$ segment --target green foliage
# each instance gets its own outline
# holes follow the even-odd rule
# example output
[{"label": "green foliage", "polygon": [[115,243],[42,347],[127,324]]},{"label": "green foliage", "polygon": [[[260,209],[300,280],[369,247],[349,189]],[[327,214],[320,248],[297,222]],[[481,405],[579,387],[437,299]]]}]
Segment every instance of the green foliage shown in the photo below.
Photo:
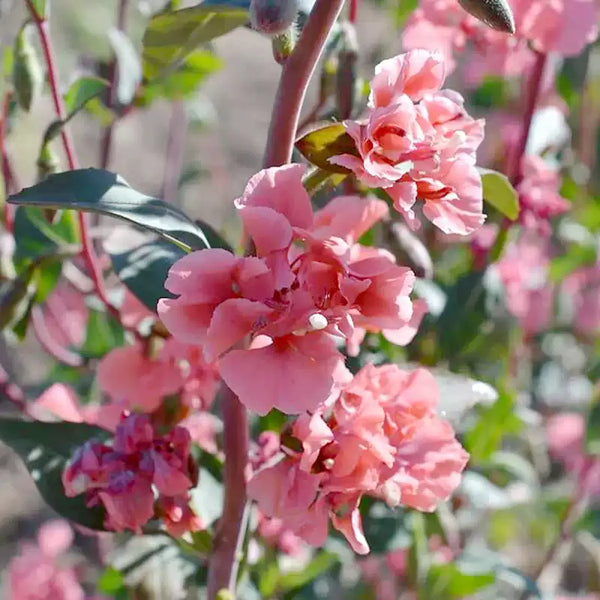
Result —
[{"label": "green foliage", "polygon": [[246,10],[224,6],[206,6],[201,4],[196,6],[172,12],[159,13],[151,19],[144,34],[143,41],[143,72],[146,79],[151,80],[164,75],[167,71],[174,70],[184,61],[186,57],[202,45],[248,22],[248,14]]},{"label": "green foliage", "polygon": [[94,310],[90,310],[86,330],[86,335],[84,343],[81,349],[81,353],[88,358],[101,358],[115,347],[123,345],[124,341],[124,334],[123,329],[113,316],[107,313]]},{"label": "green foliage", "polygon": [[576,244],[571,244],[565,251],[565,252],[551,261],[549,269],[549,279],[553,282],[560,282],[571,273],[582,267],[593,265],[596,260],[597,253],[595,247]]},{"label": "green foliage", "polygon": [[30,4],[38,17],[41,18],[45,18],[47,13],[47,0],[31,0]]},{"label": "green foliage", "polygon": [[76,448],[93,438],[100,439],[106,436],[106,432],[90,425],[79,423],[54,423],[28,422],[5,418],[0,418],[0,439],[14,450],[21,458],[45,501],[61,516],[91,529],[103,530],[104,511],[97,507],[89,508],[85,506],[84,496],[69,498],[65,496],[61,479],[62,473]]},{"label": "green foliage", "polygon": [[113,268],[118,277],[136,297],[148,308],[155,312],[159,298],[170,297],[170,293],[165,290],[164,283],[169,269],[176,261],[185,256],[185,252],[178,247],[163,241],[157,240],[143,245],[127,252],[116,254],[111,254]]},{"label": "green foliage", "polygon": [[479,168],[482,180],[484,200],[494,207],[504,216],[514,221],[518,218],[520,209],[517,192],[512,186],[505,175],[492,170]]},{"label": "green foliage", "polygon": [[428,571],[424,588],[419,591],[419,598],[425,599],[435,598],[439,600],[443,600],[457,598],[461,599],[467,597],[484,588],[494,583],[496,575],[492,572],[478,573],[470,573],[464,572],[454,563],[447,564],[442,564],[432,565]]},{"label": "green foliage", "polygon": [[329,160],[331,157],[343,154],[359,155],[353,138],[346,131],[344,125],[337,123],[333,123],[322,127],[320,127],[309,132],[296,141],[296,149],[310,162],[326,172],[348,174],[349,170],[341,166],[332,164]]},{"label": "green foliage", "polygon": [[29,39],[29,29],[26,22],[20,30],[16,37],[13,58],[13,84],[18,104],[24,111],[29,112],[34,101],[41,91],[43,80],[42,68],[37,57],[36,52]]},{"label": "green foliage", "polygon": [[587,454],[594,456],[600,456],[600,400],[597,398],[592,406],[587,419],[587,426],[585,440],[585,449]]},{"label": "green foliage", "polygon": [[20,205],[37,206],[48,208],[67,208],[95,212],[124,220],[158,234],[186,251],[208,247],[208,242],[201,229],[190,220],[183,212],[171,205],[134,190],[118,175],[99,169],[81,169],[52,175],[45,180],[10,197],[9,202]]}]

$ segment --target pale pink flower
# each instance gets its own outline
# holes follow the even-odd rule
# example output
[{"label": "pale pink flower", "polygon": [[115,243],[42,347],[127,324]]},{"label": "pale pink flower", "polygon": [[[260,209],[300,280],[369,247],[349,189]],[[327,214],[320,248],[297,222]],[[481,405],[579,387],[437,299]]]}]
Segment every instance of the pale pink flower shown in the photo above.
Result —
[{"label": "pale pink flower", "polygon": [[[409,269],[397,266],[392,255],[384,251],[363,248],[355,242],[364,232],[388,212],[382,201],[347,196],[334,199],[334,210],[326,208],[313,215],[309,197],[302,184],[303,167],[297,164],[263,170],[251,179],[243,195],[236,203],[246,230],[256,247],[257,257],[238,258],[223,250],[207,250],[193,253],[180,260],[171,268],[165,287],[179,297],[159,301],[159,315],[177,341],[201,346],[208,362],[218,359],[220,376],[248,408],[263,415],[274,407],[292,415],[313,410],[330,396],[349,376],[333,337],[351,339],[356,328],[388,332],[406,344],[418,325],[409,296],[415,277]],[[244,339],[251,342],[248,349],[236,348]]]},{"label": "pale pink flower", "polygon": [[567,471],[574,474],[582,493],[589,494],[596,498],[600,498],[600,459],[595,456],[590,456],[585,453],[584,441],[586,433],[586,422],[583,414],[573,413],[562,413],[550,417],[546,424],[546,432],[550,454],[556,460],[562,463]]},{"label": "pale pink flower", "polygon": [[201,519],[193,511],[190,507],[187,498],[183,496],[169,497],[171,496],[162,496],[158,502],[157,513],[163,520],[165,526],[169,534],[176,538],[183,536],[185,533],[190,532],[200,531],[205,528]]},{"label": "pale pink flower", "polygon": [[508,248],[496,266],[506,292],[506,302],[509,312],[517,318],[526,335],[532,335],[546,329],[550,324],[552,317],[554,294],[553,286],[548,282],[548,271],[550,259],[547,241],[540,239],[536,239],[532,236],[525,236]]},{"label": "pale pink flower", "polygon": [[37,538],[37,544],[28,542],[22,544],[19,554],[12,559],[8,565],[5,586],[6,600],[84,600],[85,596],[83,589],[79,583],[74,569],[61,563],[61,556],[70,549],[73,539],[73,532],[66,521],[55,520],[47,522],[40,527]]},{"label": "pale pink flower", "polygon": [[559,173],[547,165],[541,157],[533,156],[528,156],[523,159],[521,171],[522,178],[516,189],[519,195],[520,210],[519,221],[527,228],[545,236],[550,236],[552,231],[549,219],[564,213],[570,209],[570,203],[559,195],[559,191],[561,182]]},{"label": "pale pink flower", "polygon": [[194,527],[198,525],[189,511],[183,509],[188,503],[188,492],[195,484],[197,473],[190,456],[191,436],[185,428],[175,427],[164,435],[158,435],[146,415],[133,415],[126,416],[117,428],[112,445],[91,441],[78,449],[63,474],[63,483],[66,495],[71,498],[85,492],[87,505],[102,504],[106,511],[105,527],[119,532],[127,529],[140,533],[142,526],[155,516],[156,510],[153,486],[163,500],[158,516],[165,516],[167,527],[178,531],[185,523]]},{"label": "pale pink flower", "polygon": [[127,328],[136,329],[143,321],[151,319],[156,320],[156,314],[150,310],[128,290],[126,288],[122,304],[120,307],[120,318],[123,326]]},{"label": "pale pink flower", "polygon": [[68,283],[61,282],[45,301],[43,308],[44,320],[50,337],[62,347],[67,348],[79,348],[85,340],[88,315],[88,311],[85,301],[84,295]]},{"label": "pale pink flower", "polygon": [[472,119],[466,112],[463,99],[458,93],[440,89],[446,75],[442,55],[422,50],[414,50],[378,64],[371,84],[372,89],[368,111],[362,120],[344,122],[347,132],[355,140],[358,156],[346,154],[330,158],[331,162],[352,170],[366,185],[383,188],[394,201],[394,207],[402,214],[413,229],[420,226],[414,207],[418,199],[424,202],[423,214],[444,232],[465,235],[475,230],[483,223],[481,178],[475,167],[475,152],[483,138],[483,121]]},{"label": "pale pink flower", "polygon": [[571,301],[573,313],[573,324],[576,331],[584,336],[593,336],[600,328],[600,263],[596,262],[593,266],[580,268],[566,278],[563,287],[564,293]]},{"label": "pale pink flower", "polygon": [[437,388],[433,376],[422,368],[412,373],[401,371],[395,364],[378,367],[367,365],[341,391],[339,395],[316,413],[298,417],[292,428],[292,436],[301,446],[300,452],[296,443],[289,444],[289,438],[282,439],[282,444],[287,444],[285,455],[274,465],[269,463],[253,475],[248,484],[248,492],[267,516],[280,519],[285,527],[310,544],[321,545],[326,535],[328,517],[359,555],[369,553],[369,547],[364,535],[358,504],[364,494],[384,499],[391,507],[401,504],[427,511],[434,511],[439,502],[447,499],[460,482],[460,475],[469,457],[456,440],[451,426],[436,416]]},{"label": "pale pink flower", "polygon": [[294,556],[301,554],[305,544],[298,536],[288,529],[286,529],[281,519],[267,517],[258,510],[258,517],[257,533],[266,543],[286,554]]}]

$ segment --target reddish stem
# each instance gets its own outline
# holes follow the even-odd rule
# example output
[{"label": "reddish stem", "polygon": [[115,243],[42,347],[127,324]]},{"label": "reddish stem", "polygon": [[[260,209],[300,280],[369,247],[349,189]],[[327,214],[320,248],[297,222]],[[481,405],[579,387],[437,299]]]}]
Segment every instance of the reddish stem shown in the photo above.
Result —
[{"label": "reddish stem", "polygon": [[45,316],[42,310],[39,306],[33,306],[31,313],[31,322],[36,338],[44,350],[47,353],[58,361],[72,367],[77,367],[83,364],[81,357],[60,345],[53,337],[47,326]]},{"label": "reddish stem", "polygon": [[[105,169],[109,166],[116,116],[105,129],[102,138],[101,145],[100,164],[101,168]],[[108,94],[107,105],[109,109],[113,108],[117,99],[118,73],[116,58],[110,63],[109,70],[109,77],[110,86]],[[127,18],[128,0],[120,0],[117,18],[117,29],[120,31],[125,31],[127,23]]]},{"label": "reddish stem", "polygon": [[[29,9],[37,29],[39,36],[47,69],[47,76],[56,115],[60,120],[64,120],[66,116],[64,104],[59,89],[56,61],[49,32],[48,21],[38,15],[30,0],[26,0]],[[82,255],[88,267],[97,295],[112,314],[118,317],[118,311],[109,301],[103,279],[98,257],[96,255],[89,234],[87,215],[79,210],[78,217],[82,247]],[[77,169],[77,162],[73,143],[68,129],[66,125],[61,128],[61,138],[70,171]]]},{"label": "reddish stem", "polygon": [[355,25],[357,21],[358,5],[358,0],[350,0],[349,5],[349,21],[354,25]]},{"label": "reddish stem", "polygon": [[317,0],[294,50],[283,65],[268,135],[266,150],[263,163],[264,167],[283,165],[290,162],[301,110],[308,84],[323,50],[331,29],[343,7],[344,0]]},{"label": "reddish stem", "polygon": [[531,73],[527,81],[526,99],[526,103],[522,126],[519,139],[516,147],[512,155],[512,159],[507,168],[507,176],[514,185],[518,185],[521,179],[521,164],[524,156],[533,118],[541,89],[541,85],[546,63],[547,55],[536,51],[536,56]]},{"label": "reddish stem", "polygon": [[221,400],[224,425],[223,438],[225,456],[224,471],[224,507],[214,539],[213,549],[211,554],[208,581],[208,599],[214,600],[220,590],[226,589],[234,593],[239,563],[238,553],[244,532],[243,524],[246,507],[246,483],[245,470],[248,454],[248,426],[246,410],[234,393],[223,382]]}]

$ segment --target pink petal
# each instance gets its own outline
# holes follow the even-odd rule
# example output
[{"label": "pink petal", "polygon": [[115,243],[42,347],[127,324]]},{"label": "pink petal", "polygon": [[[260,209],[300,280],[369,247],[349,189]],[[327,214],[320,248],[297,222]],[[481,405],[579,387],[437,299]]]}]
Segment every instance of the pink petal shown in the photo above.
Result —
[{"label": "pink petal", "polygon": [[181,299],[160,299],[157,308],[160,319],[165,326],[179,342],[194,345],[203,345],[206,334],[214,309],[213,304],[189,304],[185,301]]},{"label": "pink petal", "polygon": [[73,531],[67,521],[56,519],[45,522],[40,528],[37,537],[40,549],[44,555],[54,558],[65,552],[70,548],[74,538]]},{"label": "pink petal", "polygon": [[290,245],[292,238],[292,228],[285,216],[268,207],[245,207],[240,210],[242,220],[246,231],[252,239],[255,245],[257,256],[264,256],[277,250],[285,249]]},{"label": "pink petal", "polygon": [[78,402],[78,398],[73,389],[66,385],[60,383],[56,383],[43,392],[41,396],[29,405],[29,414],[39,420],[48,420],[48,417],[58,419],[69,422],[78,423],[83,422],[82,412]]},{"label": "pink petal", "polygon": [[403,326],[397,329],[384,329],[382,332],[384,337],[389,341],[400,346],[406,346],[412,341],[416,334],[423,318],[428,311],[427,303],[421,299],[413,300],[413,313],[411,319]]},{"label": "pink petal", "polygon": [[345,536],[353,549],[357,554],[364,555],[370,553],[370,548],[364,534],[360,512],[358,508],[358,499],[353,502],[353,506],[345,509],[343,514],[332,512],[331,518],[333,526]]}]

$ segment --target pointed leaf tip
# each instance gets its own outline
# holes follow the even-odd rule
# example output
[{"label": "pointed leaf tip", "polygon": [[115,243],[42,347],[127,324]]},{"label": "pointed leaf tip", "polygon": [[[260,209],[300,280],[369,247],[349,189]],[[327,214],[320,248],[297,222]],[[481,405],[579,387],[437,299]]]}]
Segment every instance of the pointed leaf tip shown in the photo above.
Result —
[{"label": "pointed leaf tip", "polygon": [[484,23],[492,29],[506,33],[515,34],[515,26],[513,14],[510,6],[506,0],[458,0],[464,10]]}]

